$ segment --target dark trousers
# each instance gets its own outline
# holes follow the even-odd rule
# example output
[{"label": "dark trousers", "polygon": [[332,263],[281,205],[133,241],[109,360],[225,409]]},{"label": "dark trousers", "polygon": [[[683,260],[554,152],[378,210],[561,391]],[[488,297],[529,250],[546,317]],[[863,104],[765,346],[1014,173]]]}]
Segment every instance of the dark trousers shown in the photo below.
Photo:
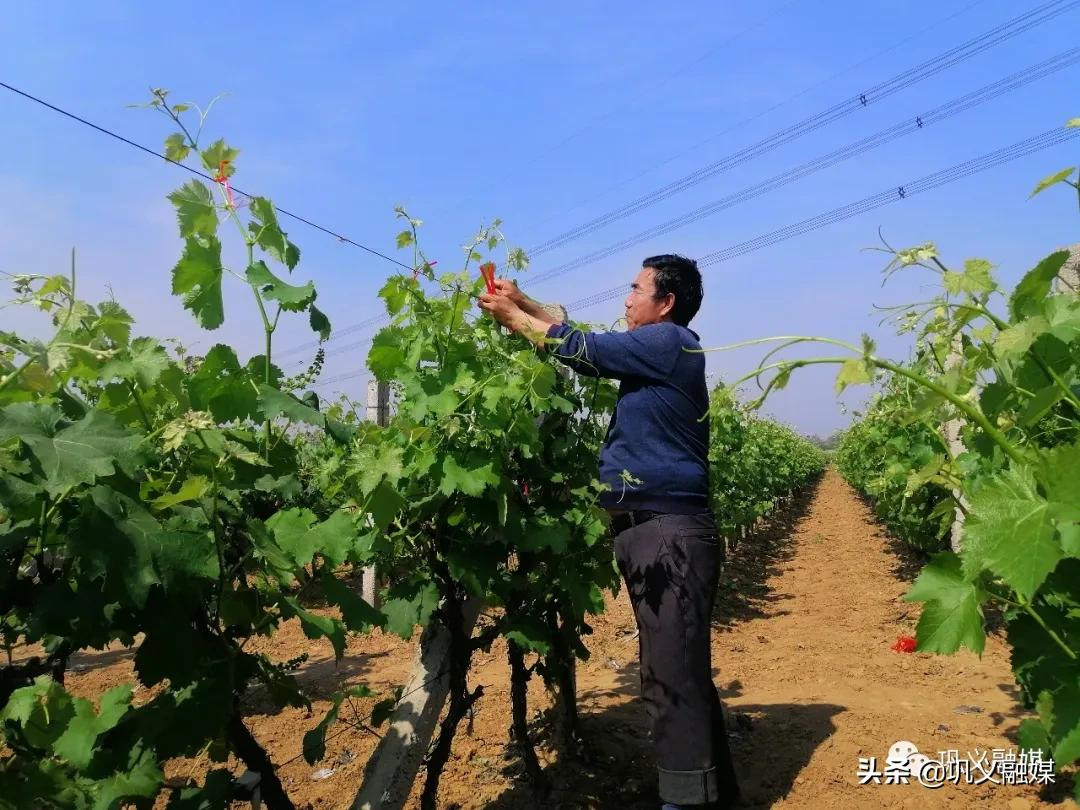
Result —
[{"label": "dark trousers", "polygon": [[664,802],[685,805],[732,801],[740,794],[729,748],[719,696],[711,677],[710,622],[723,552],[712,516],[664,514],[620,532],[615,537],[615,556],[630,595],[638,626],[642,697],[651,720],[659,778],[659,795]]}]

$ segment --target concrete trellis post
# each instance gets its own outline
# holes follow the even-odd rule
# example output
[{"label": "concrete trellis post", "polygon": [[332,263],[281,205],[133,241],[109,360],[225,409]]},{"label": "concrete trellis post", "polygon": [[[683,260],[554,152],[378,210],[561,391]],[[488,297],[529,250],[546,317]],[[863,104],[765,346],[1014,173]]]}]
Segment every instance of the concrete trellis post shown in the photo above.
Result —
[{"label": "concrete trellis post", "polygon": [[[386,426],[389,422],[390,411],[389,392],[389,384],[373,380],[368,381],[366,418],[381,426]],[[378,607],[378,580],[375,566],[369,566],[362,569],[361,592],[362,598],[373,606]]]},{"label": "concrete trellis post", "polygon": [[[448,667],[451,633],[444,627],[432,623],[422,633],[413,670],[403,688],[403,694],[390,719],[389,729],[370,756],[360,789],[351,805],[352,810],[399,810],[404,806],[423,759],[428,750],[449,691]],[[389,418],[389,392],[387,386],[371,381],[368,390],[368,418],[385,425]],[[484,606],[480,600],[470,598],[462,606],[463,629],[469,637]],[[548,313],[565,321],[568,316],[564,307],[554,304],[543,307]],[[366,600],[368,582],[374,583],[374,570],[365,568],[363,580]],[[575,672],[571,670],[570,678],[576,689]]]},{"label": "concrete trellis post", "polygon": [[1057,293],[1080,293],[1080,242],[1067,248],[1071,255],[1059,272],[1054,286]]},{"label": "concrete trellis post", "polygon": [[367,397],[366,418],[381,426],[385,426],[389,423],[390,409],[389,384],[372,379],[368,381]]},{"label": "concrete trellis post", "polygon": [[[403,688],[401,700],[395,708],[387,730],[368,760],[360,789],[351,805],[351,810],[399,810],[404,806],[423,759],[429,748],[441,711],[449,692],[449,669],[450,632],[445,626],[430,624],[422,633],[413,669]],[[470,635],[482,608],[481,600],[469,599],[462,605],[463,623],[466,635]]]}]

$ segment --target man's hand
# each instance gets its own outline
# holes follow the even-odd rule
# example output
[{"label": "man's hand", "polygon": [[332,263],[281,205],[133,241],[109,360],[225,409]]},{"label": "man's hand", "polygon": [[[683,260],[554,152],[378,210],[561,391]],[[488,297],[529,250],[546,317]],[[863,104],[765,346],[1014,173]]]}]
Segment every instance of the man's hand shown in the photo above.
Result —
[{"label": "man's hand", "polygon": [[528,311],[528,307],[529,299],[520,290],[514,281],[502,278],[495,278],[495,285],[497,294],[504,296],[523,311]]},{"label": "man's hand", "polygon": [[540,303],[530,298],[522,292],[513,281],[506,279],[496,279],[495,283],[497,293],[507,297],[526,315],[530,316],[546,326],[562,322],[550,312]]},{"label": "man's hand", "polygon": [[[480,307],[491,314],[500,324],[514,331],[519,331],[515,327],[520,325],[524,314],[519,305],[515,302],[510,294],[501,292],[507,285],[516,289],[516,285],[502,280],[496,280],[496,287],[497,291],[495,294],[485,293],[480,295],[479,300]],[[519,290],[516,294],[521,295]]]},{"label": "man's hand", "polygon": [[[512,331],[521,334],[537,346],[543,346],[550,323],[527,313],[512,300],[511,295],[497,291],[495,294],[483,293],[479,298],[480,307],[491,314],[499,323]],[[516,292],[516,286],[509,282],[502,282],[512,287]]]}]

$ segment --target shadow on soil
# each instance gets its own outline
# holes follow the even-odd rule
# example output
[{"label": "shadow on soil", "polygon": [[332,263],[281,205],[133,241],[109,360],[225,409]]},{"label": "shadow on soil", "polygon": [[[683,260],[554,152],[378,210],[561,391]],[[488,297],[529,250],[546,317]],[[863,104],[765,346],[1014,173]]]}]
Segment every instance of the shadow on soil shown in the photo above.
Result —
[{"label": "shadow on soil", "polygon": [[[899,538],[876,517],[874,503],[869,497],[853,489],[852,491],[869,512],[868,519],[878,527],[892,563],[891,574],[900,581],[912,584],[935,552],[917,548]],[[988,634],[1003,633],[1005,628],[1004,614],[1001,606],[992,601],[983,604],[984,626]],[[897,619],[904,619],[913,611],[917,614],[920,609],[917,605],[912,605],[911,609],[902,612]],[[948,550],[947,540],[943,540],[940,550]]]},{"label": "shadow on soil", "polygon": [[[636,660],[617,670],[613,682],[605,688],[586,690],[579,693],[581,749],[577,755],[550,757],[544,727],[534,726],[534,737],[551,786],[551,794],[541,801],[526,781],[520,760],[511,747],[504,758],[502,772],[516,783],[487,806],[495,810],[520,810],[538,808],[617,808],[621,810],[653,810],[661,804],[656,791],[655,760],[646,710],[639,698],[639,672]],[[769,808],[787,794],[819,745],[835,732],[834,717],[847,709],[837,704],[740,704],[738,711],[726,712],[727,731],[743,794],[737,808]],[[773,592],[766,583],[793,554],[790,539],[796,524],[807,514],[820,480],[771,517],[729,553],[714,614],[714,628],[728,628],[752,618],[777,615],[779,603],[791,597]],[[736,680],[719,689],[724,701],[740,695],[743,686]]]},{"label": "shadow on soil", "polygon": [[[388,656],[387,652],[347,655],[337,662],[332,658],[315,660],[304,663],[293,674],[307,696],[314,700],[329,698],[335,692],[360,681],[380,664],[378,659]],[[276,715],[284,708],[276,706],[263,685],[252,681],[252,687],[243,697],[244,715]]]},{"label": "shadow on soil", "polygon": [[[580,755],[559,758],[544,768],[552,789],[548,797],[540,801],[525,780],[519,758],[509,749],[503,765],[503,773],[515,779],[515,785],[486,806],[495,810],[520,810],[538,808],[618,808],[622,810],[653,810],[661,804],[656,789],[655,761],[643,705],[635,698],[599,711],[587,709],[588,695],[582,695],[581,733],[584,743]],[[836,730],[832,718],[845,710],[842,706],[829,704],[749,704],[728,715],[728,736],[744,796],[738,808],[769,808],[786,795],[818,746]],[[637,698],[636,669],[630,687]],[[545,751],[543,740],[537,750]]]}]

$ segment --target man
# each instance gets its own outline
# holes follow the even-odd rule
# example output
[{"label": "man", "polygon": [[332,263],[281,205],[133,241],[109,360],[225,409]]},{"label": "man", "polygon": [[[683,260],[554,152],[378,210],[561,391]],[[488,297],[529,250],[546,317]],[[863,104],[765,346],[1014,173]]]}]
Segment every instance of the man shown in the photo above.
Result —
[{"label": "man", "polygon": [[611,514],[616,558],[628,589],[638,625],[642,695],[652,722],[661,796],[665,808],[727,805],[737,800],[739,789],[732,764],[719,697],[712,679],[710,655],[710,619],[723,552],[709,507],[707,391],[703,354],[683,350],[700,348],[698,336],[687,327],[702,303],[702,281],[696,262],[674,254],[646,258],[624,303],[628,332],[583,332],[557,320],[508,281],[497,280],[495,294],[481,295],[480,306],[505,326],[552,350],[561,361],[582,374],[620,379],[619,397],[600,456],[600,480],[609,486],[600,502]]}]

